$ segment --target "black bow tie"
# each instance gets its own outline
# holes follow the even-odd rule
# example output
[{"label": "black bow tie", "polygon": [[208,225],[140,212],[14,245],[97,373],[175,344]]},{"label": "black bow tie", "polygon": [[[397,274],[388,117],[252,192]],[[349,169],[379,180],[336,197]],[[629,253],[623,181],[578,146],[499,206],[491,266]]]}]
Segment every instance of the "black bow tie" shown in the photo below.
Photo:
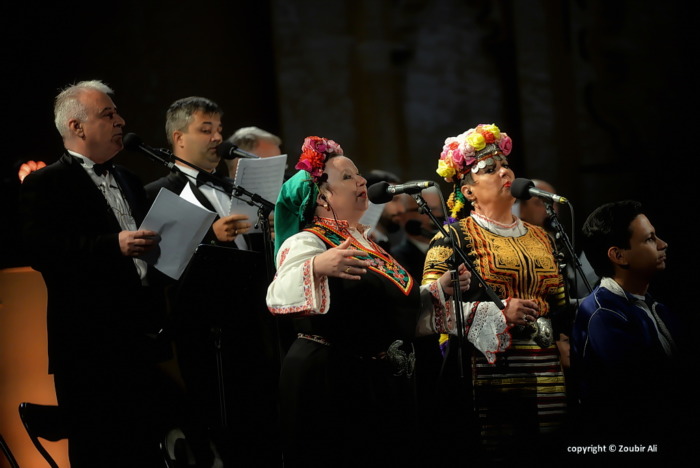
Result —
[{"label": "black bow tie", "polygon": [[[215,178],[209,178],[206,174],[202,172],[198,172],[196,185],[198,187],[202,185],[212,185],[219,188],[224,188]],[[210,173],[211,176],[215,176],[215,173]]]},{"label": "black bow tie", "polygon": [[93,170],[97,176],[101,176],[112,170],[114,166],[112,162],[111,161],[107,161],[107,162],[99,164],[97,164],[97,163],[92,166]]}]

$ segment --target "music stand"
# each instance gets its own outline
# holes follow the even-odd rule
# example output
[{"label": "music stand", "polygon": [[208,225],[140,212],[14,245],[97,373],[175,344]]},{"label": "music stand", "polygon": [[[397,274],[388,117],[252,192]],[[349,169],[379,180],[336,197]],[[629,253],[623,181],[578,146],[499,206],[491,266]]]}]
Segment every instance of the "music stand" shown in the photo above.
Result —
[{"label": "music stand", "polygon": [[252,391],[250,381],[263,386],[275,371],[276,344],[273,318],[267,309],[265,298],[268,284],[264,254],[257,252],[201,243],[196,250],[181,278],[176,296],[175,317],[176,322],[175,341],[184,378],[189,390],[194,393],[209,423],[223,430],[228,430],[229,417],[240,412],[238,408],[231,405],[232,401],[252,406],[251,399],[260,401],[263,394],[241,395],[241,392]]}]

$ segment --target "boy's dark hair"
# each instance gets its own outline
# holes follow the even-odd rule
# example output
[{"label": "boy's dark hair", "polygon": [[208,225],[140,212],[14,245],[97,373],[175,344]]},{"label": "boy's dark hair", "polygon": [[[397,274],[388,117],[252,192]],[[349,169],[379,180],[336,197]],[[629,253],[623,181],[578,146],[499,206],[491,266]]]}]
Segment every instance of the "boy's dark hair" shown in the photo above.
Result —
[{"label": "boy's dark hair", "polygon": [[641,203],[633,200],[623,200],[602,205],[594,210],[587,218],[582,228],[583,237],[582,242],[584,252],[595,272],[599,276],[613,277],[614,273],[613,264],[609,261],[607,253],[610,247],[629,248],[631,235],[630,225],[637,216],[643,213]]}]

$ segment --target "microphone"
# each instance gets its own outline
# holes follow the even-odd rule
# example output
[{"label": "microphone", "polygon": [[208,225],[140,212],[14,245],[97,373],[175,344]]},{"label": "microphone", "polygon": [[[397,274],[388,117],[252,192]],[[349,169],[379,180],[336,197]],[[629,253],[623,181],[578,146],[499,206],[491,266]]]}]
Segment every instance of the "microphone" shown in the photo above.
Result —
[{"label": "microphone", "polygon": [[390,185],[387,181],[383,181],[374,184],[368,188],[368,197],[371,202],[377,204],[381,204],[389,202],[396,195],[404,193],[409,194],[415,194],[435,184],[431,181],[426,181],[395,185]]},{"label": "microphone", "polygon": [[568,199],[559,195],[536,188],[532,180],[523,178],[516,178],[511,185],[511,193],[516,199],[527,200],[534,196],[558,203],[564,204],[568,203]]},{"label": "microphone", "polygon": [[229,141],[225,141],[218,146],[216,152],[219,157],[224,159],[231,160],[237,158],[242,158],[259,159],[260,157],[254,154],[248,152],[241,149],[237,146]]},{"label": "microphone", "polygon": [[142,152],[148,156],[153,160],[164,164],[169,167],[172,167],[174,163],[170,161],[172,155],[165,150],[153,148],[143,143],[139,136],[133,133],[124,134],[123,141],[124,147],[129,150]]}]

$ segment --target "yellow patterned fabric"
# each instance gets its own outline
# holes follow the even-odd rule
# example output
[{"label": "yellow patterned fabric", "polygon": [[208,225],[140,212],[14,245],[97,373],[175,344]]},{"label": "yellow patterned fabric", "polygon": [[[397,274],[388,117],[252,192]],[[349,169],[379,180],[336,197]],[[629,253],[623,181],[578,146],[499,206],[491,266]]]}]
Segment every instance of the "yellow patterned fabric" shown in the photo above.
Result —
[{"label": "yellow patterned fabric", "polygon": [[[472,217],[467,217],[450,226],[451,231],[457,232],[457,244],[470,258],[475,268],[494,291],[499,298],[515,297],[534,300],[539,304],[541,316],[549,314],[551,301],[559,296],[563,287],[563,280],[553,255],[553,247],[547,233],[539,227],[524,223],[527,228],[527,233],[519,237],[505,237],[494,234],[478,225]],[[448,240],[438,234],[431,244],[426,256],[423,279],[423,285],[436,280],[448,269],[447,262],[452,255],[453,250]]]}]

